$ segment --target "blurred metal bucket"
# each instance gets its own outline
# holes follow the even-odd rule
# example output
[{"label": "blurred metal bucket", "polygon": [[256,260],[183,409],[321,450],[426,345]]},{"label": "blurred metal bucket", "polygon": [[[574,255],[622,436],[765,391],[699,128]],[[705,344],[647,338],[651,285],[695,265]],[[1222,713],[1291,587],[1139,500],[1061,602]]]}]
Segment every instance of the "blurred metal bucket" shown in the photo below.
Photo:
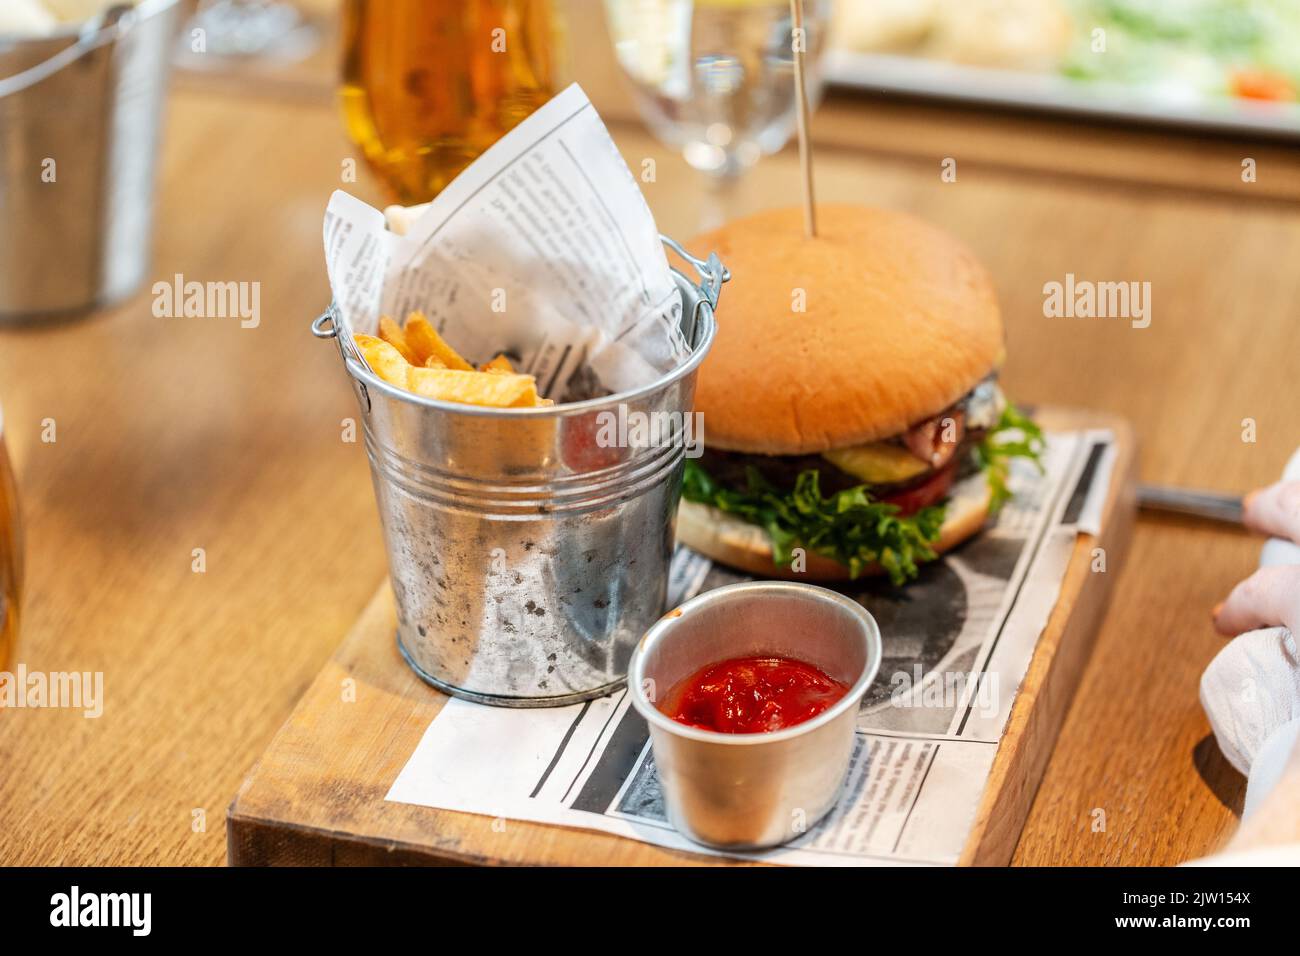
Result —
[{"label": "blurred metal bucket", "polygon": [[162,112],[178,14],[178,0],[143,0],[137,7],[115,6],[80,31],[24,40],[0,37],[0,322],[77,312],[119,300],[134,292],[144,280],[150,257],[154,181]]},{"label": "blurred metal bucket", "polygon": [[[623,683],[633,646],[664,610],[684,455],[681,441],[663,441],[648,447],[603,447],[596,439],[609,414],[684,415],[692,411],[697,369],[712,343],[715,327],[713,312],[726,271],[715,254],[707,262],[687,257],[672,241],[664,240],[692,264],[704,282],[697,286],[674,269],[683,300],[682,327],[693,353],[685,363],[643,388],[602,398],[529,410],[487,408],[425,399],[382,381],[368,370],[348,342],[338,342],[359,403],[398,612],[397,640],[403,656],[424,680],[450,694],[483,703],[519,707],[563,705],[604,695]],[[337,337],[332,308],[312,325],[318,337]]]}]

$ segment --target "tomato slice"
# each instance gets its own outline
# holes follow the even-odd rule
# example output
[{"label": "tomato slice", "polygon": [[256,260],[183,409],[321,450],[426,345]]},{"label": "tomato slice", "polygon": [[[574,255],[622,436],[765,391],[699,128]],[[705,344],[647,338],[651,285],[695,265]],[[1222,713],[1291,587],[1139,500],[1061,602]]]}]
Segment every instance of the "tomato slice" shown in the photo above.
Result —
[{"label": "tomato slice", "polygon": [[946,497],[954,481],[958,461],[954,459],[920,483],[891,495],[882,496],[879,500],[899,507],[900,511],[899,516],[904,517],[912,515],[923,508],[937,503]]},{"label": "tomato slice", "polygon": [[1272,101],[1290,101],[1297,97],[1290,81],[1284,74],[1264,69],[1244,69],[1236,72],[1231,76],[1230,85],[1232,93],[1237,97],[1250,99]]}]

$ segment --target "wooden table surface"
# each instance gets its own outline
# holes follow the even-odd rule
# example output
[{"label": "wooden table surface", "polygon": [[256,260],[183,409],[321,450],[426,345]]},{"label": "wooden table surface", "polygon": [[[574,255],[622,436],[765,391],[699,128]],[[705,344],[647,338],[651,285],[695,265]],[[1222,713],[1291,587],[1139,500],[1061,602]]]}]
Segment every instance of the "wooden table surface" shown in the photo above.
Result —
[{"label": "wooden table surface", "polygon": [[[106,703],[100,719],[54,709],[0,711],[0,863],[219,864],[225,859],[224,811],[242,779],[386,574],[363,447],[342,439],[353,401],[333,347],[312,339],[306,326],[328,300],[320,237],[322,209],[351,151],[334,111],[320,98],[183,86],[171,99],[151,279],[260,282],[261,324],[244,330],[233,319],[155,318],[149,289],[80,323],[0,331],[0,404],[24,502],[28,567],[25,615],[16,658],[33,671],[103,671]],[[1300,159],[1289,149],[865,99],[832,101],[819,115],[818,195],[910,210],[960,235],[990,267],[1005,311],[1009,348],[1003,383],[1015,400],[1117,411],[1136,425],[1144,480],[1240,491],[1274,478],[1300,438],[1294,356],[1300,353]],[[1255,565],[1257,542],[1217,527],[1142,519],[1110,611],[1015,856],[1018,863],[1170,864],[1211,850],[1235,824],[1244,784],[1219,756],[1196,698],[1199,673],[1222,644],[1210,629],[1208,608]],[[612,129],[631,166],[654,157],[658,178],[644,187],[663,231],[685,239],[707,217],[757,210],[795,197],[797,161],[791,152],[766,160],[727,196],[708,195],[694,172],[632,124]],[[1119,320],[1044,318],[1042,284],[1071,272],[1084,279],[1150,281],[1153,312],[1146,330]],[[1241,159],[1258,159],[1258,183],[1241,183]],[[379,202],[377,186],[364,172],[354,192]],[[958,159],[957,182],[940,181],[942,158]],[[1244,418],[1256,421],[1257,442],[1242,441]],[[203,549],[206,570],[194,571],[194,549]]]}]

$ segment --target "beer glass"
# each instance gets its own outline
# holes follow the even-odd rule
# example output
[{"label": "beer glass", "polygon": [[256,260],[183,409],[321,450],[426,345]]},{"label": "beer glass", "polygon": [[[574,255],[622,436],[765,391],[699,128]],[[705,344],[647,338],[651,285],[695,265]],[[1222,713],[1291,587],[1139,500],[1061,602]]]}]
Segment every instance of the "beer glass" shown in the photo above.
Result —
[{"label": "beer glass", "polygon": [[551,97],[553,84],[551,11],[547,0],[345,0],[343,8],[343,75],[341,105],[348,135],[362,150],[367,161],[388,186],[395,201],[408,205],[429,201],[482,152]]},{"label": "beer glass", "polygon": [[22,539],[19,521],[16,487],[5,446],[3,413],[0,409],[0,670],[7,670],[12,658],[17,637],[22,577]]}]

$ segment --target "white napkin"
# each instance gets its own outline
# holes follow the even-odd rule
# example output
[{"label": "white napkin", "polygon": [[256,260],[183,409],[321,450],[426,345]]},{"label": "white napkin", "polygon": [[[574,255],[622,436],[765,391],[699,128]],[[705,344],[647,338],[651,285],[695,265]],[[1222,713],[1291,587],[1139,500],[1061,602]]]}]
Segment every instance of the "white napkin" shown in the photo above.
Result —
[{"label": "white napkin", "polygon": [[[1201,678],[1200,699],[1222,752],[1232,765],[1249,778],[1243,818],[1250,815],[1277,782],[1300,733],[1300,649],[1290,631],[1280,626],[1248,632],[1233,639],[1211,662]],[[1260,566],[1300,564],[1300,547],[1289,541],[1271,538],[1262,548]],[[1300,448],[1284,468],[1283,480],[1300,479]]]},{"label": "white napkin", "polygon": [[97,15],[116,3],[128,3],[133,4],[139,0],[43,0],[43,5],[60,21],[64,23],[78,23],[86,21]]},{"label": "white napkin", "polygon": [[58,24],[56,17],[38,0],[5,0],[0,6],[0,36],[43,36],[52,32]]},{"label": "white napkin", "polygon": [[28,37],[50,35],[61,23],[68,24],[88,21],[116,3],[135,3],[139,0],[0,0],[0,36]]}]

